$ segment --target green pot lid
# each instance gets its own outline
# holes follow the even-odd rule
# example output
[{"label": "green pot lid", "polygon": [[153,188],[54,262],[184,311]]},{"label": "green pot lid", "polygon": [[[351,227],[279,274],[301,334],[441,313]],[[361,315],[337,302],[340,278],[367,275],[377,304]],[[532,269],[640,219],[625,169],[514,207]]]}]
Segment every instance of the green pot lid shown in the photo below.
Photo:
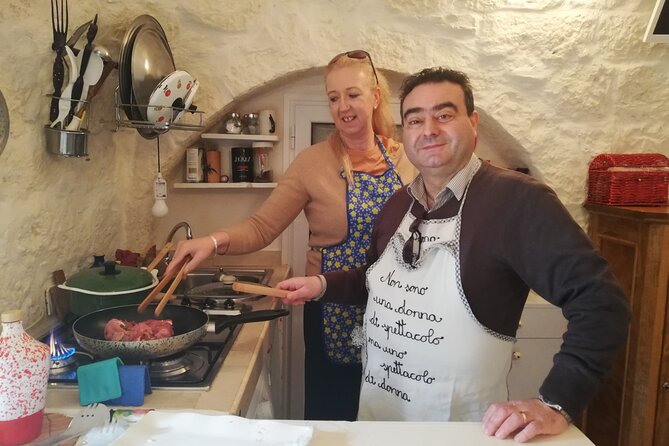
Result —
[{"label": "green pot lid", "polygon": [[101,267],[95,267],[78,272],[70,277],[65,284],[69,287],[78,288],[84,290],[95,292],[116,292],[125,291],[147,287],[153,283],[153,277],[151,273],[146,270],[135,267],[124,266],[111,262],[105,262],[105,266]]}]

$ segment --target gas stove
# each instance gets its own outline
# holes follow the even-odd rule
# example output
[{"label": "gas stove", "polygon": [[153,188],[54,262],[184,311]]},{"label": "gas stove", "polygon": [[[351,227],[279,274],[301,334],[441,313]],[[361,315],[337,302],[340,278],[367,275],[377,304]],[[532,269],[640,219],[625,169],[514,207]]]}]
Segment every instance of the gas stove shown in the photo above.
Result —
[{"label": "gas stove", "polygon": [[[187,286],[174,292],[179,304],[195,307],[208,314],[209,318],[207,333],[199,342],[181,352],[169,356],[140,362],[149,368],[152,388],[166,390],[208,390],[214,378],[222,366],[225,358],[241,329],[240,323],[224,329],[218,334],[214,333],[214,322],[218,319],[237,315],[253,309],[250,303],[260,297],[251,295],[242,296],[233,291],[226,291],[231,285],[219,284],[224,289],[217,289],[215,293],[207,293],[207,286],[205,292],[188,295],[188,291],[198,286],[210,284],[216,276],[222,274],[223,270],[202,268],[194,271],[181,283]],[[73,318],[55,328],[52,333],[41,340],[51,347],[52,363],[48,384],[53,387],[75,387],[77,383],[77,368],[102,359],[97,357],[80,347],[75,338],[72,330]],[[234,275],[239,280],[265,284],[272,272],[267,269],[245,268],[225,269],[225,274]]]},{"label": "gas stove", "polygon": [[[189,274],[181,283],[174,294],[180,304],[195,307],[205,312],[210,317],[206,335],[194,345],[178,353],[165,357],[142,361],[149,369],[152,389],[183,390],[187,389],[208,390],[214,378],[220,369],[241,328],[240,323],[224,329],[218,334],[214,333],[214,321],[253,310],[250,303],[261,296],[242,295],[232,290],[230,284],[216,283],[218,277],[233,275],[236,280],[266,284],[271,276],[271,269],[255,268],[236,267],[223,270],[218,268],[199,268]],[[77,367],[101,360],[79,346],[72,331],[73,317],[54,329],[41,340],[51,348],[51,370],[49,374],[49,387],[77,387]],[[187,293],[199,286],[204,292]]]},{"label": "gas stove", "polygon": [[[208,332],[200,341],[183,351],[169,356],[134,363],[148,365],[152,389],[173,390],[208,390],[214,378],[223,364],[224,360],[241,328],[241,324],[224,329],[218,334]],[[51,346],[52,356],[52,363],[49,376],[49,387],[73,387],[77,385],[77,368],[102,359],[95,356],[78,345],[74,337],[71,324],[59,326],[51,335],[41,341]],[[210,316],[210,326],[216,318],[227,316]],[[125,365],[132,363],[124,360]]]}]

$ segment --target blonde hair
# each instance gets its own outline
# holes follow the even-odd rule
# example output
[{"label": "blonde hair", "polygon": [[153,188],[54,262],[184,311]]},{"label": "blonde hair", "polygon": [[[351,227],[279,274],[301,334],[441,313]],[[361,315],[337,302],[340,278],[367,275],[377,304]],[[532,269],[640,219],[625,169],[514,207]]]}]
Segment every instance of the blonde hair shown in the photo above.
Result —
[{"label": "blonde hair", "polygon": [[[371,90],[379,88],[379,102],[377,107],[373,110],[372,117],[372,127],[374,134],[390,138],[394,136],[395,128],[395,124],[392,115],[389,102],[389,88],[387,80],[380,72],[376,71],[376,79],[374,75],[374,70],[369,59],[359,59],[347,57],[343,53],[340,57],[336,57],[333,62],[329,63],[325,69],[325,79],[335,69],[350,66],[361,67],[366,74],[369,80]],[[343,165],[346,177],[349,182],[353,182],[352,168],[352,164],[345,146],[338,130],[336,128],[329,137],[329,142],[337,157]],[[375,82],[378,78],[378,84]]]}]

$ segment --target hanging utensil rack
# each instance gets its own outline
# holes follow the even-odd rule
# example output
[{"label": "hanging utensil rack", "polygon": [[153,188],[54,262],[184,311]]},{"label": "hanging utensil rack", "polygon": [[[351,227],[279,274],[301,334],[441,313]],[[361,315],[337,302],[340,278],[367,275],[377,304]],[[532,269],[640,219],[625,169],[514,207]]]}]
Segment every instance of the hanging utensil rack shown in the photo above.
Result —
[{"label": "hanging utensil rack", "polygon": [[168,106],[163,108],[171,109],[174,115],[179,112],[184,111],[184,116],[191,114],[195,116],[193,123],[185,123],[181,122],[177,123],[168,122],[157,124],[150,121],[136,120],[131,120],[123,117],[124,113],[122,109],[126,107],[134,107],[142,109],[147,109],[151,106],[144,104],[125,104],[121,102],[119,87],[117,87],[114,94],[115,102],[115,124],[116,126],[114,131],[118,131],[122,127],[141,129],[151,129],[158,133],[163,133],[169,130],[173,130],[196,131],[204,129],[204,112],[200,111]]}]

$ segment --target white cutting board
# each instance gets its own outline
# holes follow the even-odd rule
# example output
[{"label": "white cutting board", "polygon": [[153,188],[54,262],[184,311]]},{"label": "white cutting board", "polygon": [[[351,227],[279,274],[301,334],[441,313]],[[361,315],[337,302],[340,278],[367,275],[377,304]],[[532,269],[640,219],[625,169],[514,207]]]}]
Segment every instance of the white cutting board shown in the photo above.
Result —
[{"label": "white cutting board", "polygon": [[136,446],[146,444],[165,446],[182,446],[190,444],[195,444],[199,446],[220,446],[226,444],[238,446],[255,446],[259,445],[276,446],[307,446],[312,436],[313,426],[298,426],[272,420],[252,420],[230,415],[205,415],[200,413],[186,412],[177,413],[173,412],[152,411],[142,417],[140,421],[133,425],[119,438],[111,443],[111,446]]}]

